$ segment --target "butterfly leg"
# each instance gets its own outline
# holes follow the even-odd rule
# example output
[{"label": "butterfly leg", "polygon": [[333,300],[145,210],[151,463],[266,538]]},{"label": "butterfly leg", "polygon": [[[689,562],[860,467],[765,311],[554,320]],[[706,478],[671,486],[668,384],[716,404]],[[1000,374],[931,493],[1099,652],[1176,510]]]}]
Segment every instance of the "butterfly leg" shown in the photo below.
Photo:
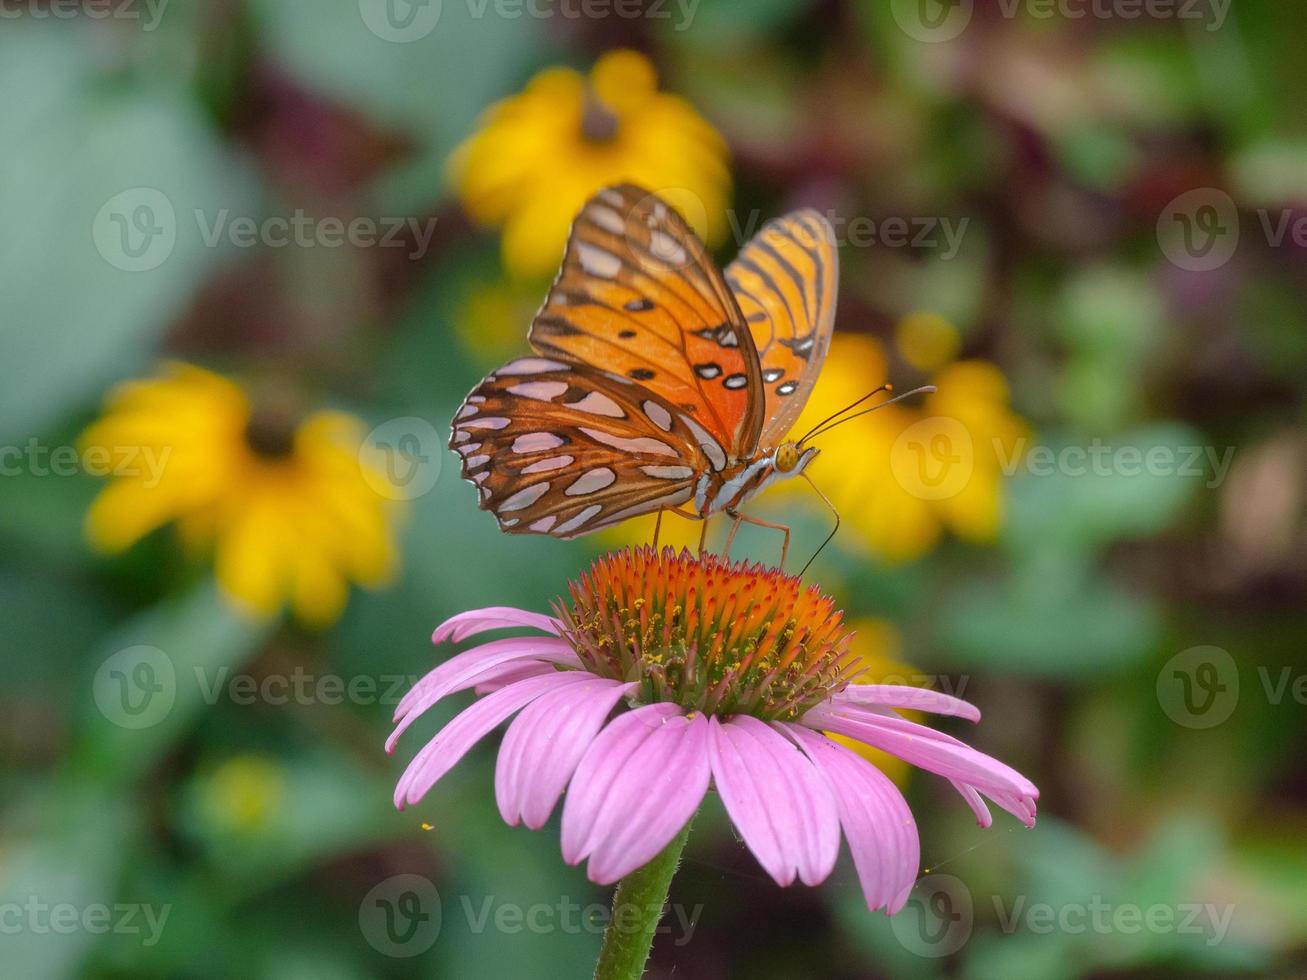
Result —
[{"label": "butterfly leg", "polygon": [[703,522],[699,547],[699,552],[703,553],[707,527],[707,520],[700,514],[677,507],[663,507],[658,510],[656,518],[653,546],[654,550],[658,550],[663,513],[673,513],[688,520],[699,521]]},{"label": "butterfly leg", "polygon": [[732,508],[727,508],[725,512],[735,520],[735,525],[728,540],[726,552],[729,553],[729,546],[742,522],[746,522],[757,526],[780,531],[784,534],[781,552],[781,559],[779,567],[783,572],[789,546],[791,533],[788,526],[748,516]]},{"label": "butterfly leg", "polygon": [[728,510],[727,512],[733,519],[733,524],[731,530],[728,535],[723,551],[723,559],[729,559],[730,550],[743,519],[738,513]]},{"label": "butterfly leg", "polygon": [[835,536],[840,528],[841,522],[839,511],[826,495],[820,489],[806,472],[799,474],[807,481],[817,495],[831,512],[836,520],[833,528],[821,545],[804,566],[800,573],[800,578],[810,566]]}]

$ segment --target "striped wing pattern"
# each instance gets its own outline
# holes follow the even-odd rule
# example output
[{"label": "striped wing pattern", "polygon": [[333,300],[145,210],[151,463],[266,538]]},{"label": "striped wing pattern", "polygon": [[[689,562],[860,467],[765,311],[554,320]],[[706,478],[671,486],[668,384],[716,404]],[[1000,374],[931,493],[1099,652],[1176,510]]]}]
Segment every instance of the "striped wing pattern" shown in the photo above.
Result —
[{"label": "striped wing pattern", "polygon": [[801,413],[820,372],[833,332],[838,286],[838,256],[832,227],[820,213],[807,208],[767,223],[726,269],[726,278],[749,325],[760,360],[765,424],[758,444],[769,449],[784,441]]},{"label": "striped wing pattern", "polygon": [[454,421],[450,446],[461,456],[463,476],[477,486],[481,507],[494,513],[503,531],[571,538],[690,500],[704,475],[736,469],[783,442],[811,392],[829,345],[836,301],[837,259],[831,225],[815,211],[804,210],[767,224],[722,275],[684,220],[659,197],[631,184],[601,190],[585,205],[574,224],[559,274],[532,325],[528,336],[536,354],[509,363],[484,379],[465,400]]},{"label": "striped wing pattern", "polygon": [[530,329],[529,340],[540,355],[597,366],[635,381],[699,422],[734,457],[752,454],[762,428],[764,404],[754,396],[760,384],[760,365],[749,331],[730,288],[697,236],[671,206],[642,188],[627,184],[604,189],[589,200],[575,220],[560,272]]},{"label": "striped wing pattern", "polygon": [[462,475],[478,487],[481,507],[494,513],[502,529],[512,533],[544,533],[568,539],[618,523],[626,518],[682,503],[690,498],[697,475],[725,459],[717,440],[663,398],[625,377],[589,366],[541,357],[527,357],[508,364],[483,380],[469,396],[454,419],[451,446],[462,457]]}]

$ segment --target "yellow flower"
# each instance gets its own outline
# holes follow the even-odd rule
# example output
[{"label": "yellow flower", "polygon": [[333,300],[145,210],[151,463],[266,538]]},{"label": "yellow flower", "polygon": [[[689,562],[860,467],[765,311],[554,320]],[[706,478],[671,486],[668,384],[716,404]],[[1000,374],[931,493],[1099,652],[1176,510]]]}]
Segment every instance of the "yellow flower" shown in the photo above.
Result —
[{"label": "yellow flower", "polygon": [[[930,379],[939,391],[883,408],[834,428],[814,442],[822,451],[808,471],[839,511],[847,526],[872,552],[893,563],[913,559],[933,548],[946,528],[965,540],[991,542],[1001,526],[1003,468],[1018,459],[1028,430],[1025,422],[1010,410],[1007,383],[997,366],[981,361],[964,361],[944,365]],[[801,435],[817,422],[847,406],[887,380],[887,358],[878,341],[862,336],[836,335],[811,400],[793,431]],[[948,340],[939,336],[938,323],[918,323],[900,330],[919,345],[919,353],[947,350]],[[789,483],[790,494],[807,490],[801,483]]]},{"label": "yellow flower", "polygon": [[588,197],[604,186],[623,181],[633,181],[665,196],[710,243],[721,239],[730,189],[726,144],[717,132],[681,97],[659,91],[654,67],[644,55],[619,49],[601,56],[587,77],[569,68],[554,67],[537,74],[522,92],[497,103],[485,115],[480,129],[456,150],[450,165],[455,188],[472,218],[484,224],[503,227],[502,253],[505,266],[514,274],[526,276],[548,275],[556,268],[573,218]]},{"label": "yellow flower", "polygon": [[488,366],[502,362],[505,352],[521,349],[527,327],[540,305],[541,297],[538,289],[511,281],[477,281],[469,285],[457,305],[454,318],[454,328],[463,348],[480,362]]},{"label": "yellow flower", "polygon": [[920,371],[931,371],[952,360],[956,355],[960,346],[960,338],[957,331],[947,319],[938,313],[924,311],[911,314],[903,318],[896,327],[896,345],[908,363]]},{"label": "yellow flower", "polygon": [[[599,532],[596,537],[604,547],[614,549],[629,545],[653,544],[657,514],[649,514],[633,518]],[[663,513],[658,536],[659,549],[670,545],[678,551],[685,548],[697,554],[700,539],[703,532],[703,523],[671,513]],[[720,524],[730,524],[726,519],[713,522],[709,529],[710,536],[717,531],[717,538],[710,538],[706,545],[711,549],[721,540]]]},{"label": "yellow flower", "polygon": [[232,757],[224,762],[202,783],[201,806],[206,823],[213,828],[228,833],[254,833],[267,826],[282,804],[285,794],[285,778],[281,766],[270,756],[250,754]]},{"label": "yellow flower", "polygon": [[195,549],[213,549],[218,583],[243,611],[269,617],[287,602],[304,624],[321,627],[335,621],[345,607],[348,580],[370,587],[385,583],[397,562],[393,538],[397,502],[386,494],[387,485],[370,453],[363,456],[363,428],[353,416],[322,410],[298,422],[288,414],[264,408],[256,412],[244,391],[231,381],[198,367],[174,362],[158,378],[124,383],[109,396],[104,415],[81,435],[81,452],[124,461],[89,509],[85,530],[94,547],[109,553],[121,552],[160,526],[174,521],[184,542]]}]

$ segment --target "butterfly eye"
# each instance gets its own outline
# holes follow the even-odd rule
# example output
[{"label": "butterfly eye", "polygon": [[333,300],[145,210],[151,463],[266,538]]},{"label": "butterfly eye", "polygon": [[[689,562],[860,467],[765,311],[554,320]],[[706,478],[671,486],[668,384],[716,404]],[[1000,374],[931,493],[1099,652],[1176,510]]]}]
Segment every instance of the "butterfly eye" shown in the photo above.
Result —
[{"label": "butterfly eye", "polygon": [[788,473],[794,469],[798,461],[798,450],[794,443],[786,443],[778,448],[775,458],[775,463],[776,467],[779,471]]}]

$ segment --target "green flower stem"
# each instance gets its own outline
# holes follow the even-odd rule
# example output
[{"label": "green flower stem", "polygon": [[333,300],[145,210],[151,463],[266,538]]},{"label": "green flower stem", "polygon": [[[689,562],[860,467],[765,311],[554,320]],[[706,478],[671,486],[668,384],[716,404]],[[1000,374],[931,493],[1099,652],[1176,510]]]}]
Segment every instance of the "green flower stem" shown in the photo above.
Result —
[{"label": "green flower stem", "polygon": [[595,980],[638,980],[643,976],[657,926],[662,916],[671,884],[690,832],[691,819],[662,852],[645,865],[629,874],[619,882],[614,895],[611,918],[606,929],[595,973]]}]

